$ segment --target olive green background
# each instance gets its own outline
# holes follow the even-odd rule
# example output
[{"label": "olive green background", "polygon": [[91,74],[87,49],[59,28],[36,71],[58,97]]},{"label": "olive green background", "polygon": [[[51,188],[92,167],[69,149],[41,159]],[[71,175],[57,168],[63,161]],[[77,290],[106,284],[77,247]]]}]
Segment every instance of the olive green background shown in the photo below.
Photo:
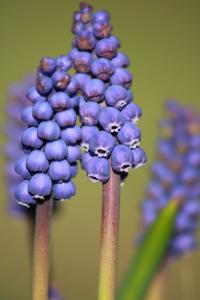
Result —
[{"label": "olive green background", "polygon": [[[137,232],[139,223],[138,204],[144,193],[144,188],[149,177],[148,168],[155,155],[155,140],[158,133],[158,120],[162,118],[164,101],[170,97],[176,97],[181,103],[195,105],[198,109],[200,98],[199,72],[200,68],[200,2],[192,0],[159,0],[140,0],[103,1],[90,1],[96,9],[105,8],[111,13],[114,32],[120,39],[122,44],[122,49],[130,58],[132,63],[130,69],[135,75],[133,88],[136,102],[143,108],[144,115],[140,123],[143,135],[142,145],[146,150],[148,157],[148,163],[144,168],[131,172],[122,190],[121,211],[120,242],[118,276],[120,280],[132,254],[135,250],[133,237]],[[78,1],[59,0],[55,1],[47,0],[0,0],[0,7],[0,108],[1,128],[3,127],[6,89],[13,81],[21,80],[27,74],[36,70],[39,61],[42,56],[55,56],[66,53],[70,48],[72,37],[70,33],[73,12],[78,8]],[[101,207],[101,185],[92,184],[81,171],[76,181],[78,191],[76,197],[68,202],[61,205],[62,211],[53,224],[52,234],[55,271],[54,275],[66,298],[76,300],[96,300],[96,295],[98,275],[98,253]],[[6,212],[5,208],[7,200],[3,178],[4,159],[2,154],[0,160],[1,173],[0,188],[1,193],[0,222],[0,299],[7,300],[31,300],[31,288],[30,255],[27,243],[28,228],[25,222],[11,219]],[[196,300],[200,298],[200,286],[198,282],[200,263],[200,254],[198,250],[194,256],[180,260],[169,269],[164,298],[172,300]]]}]

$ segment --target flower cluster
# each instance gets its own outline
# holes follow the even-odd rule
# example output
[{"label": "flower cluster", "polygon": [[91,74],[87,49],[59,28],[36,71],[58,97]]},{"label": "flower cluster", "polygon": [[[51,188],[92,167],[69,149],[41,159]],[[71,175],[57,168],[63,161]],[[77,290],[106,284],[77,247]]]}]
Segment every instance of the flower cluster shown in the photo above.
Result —
[{"label": "flower cluster", "polygon": [[6,141],[4,150],[6,158],[6,179],[9,198],[9,211],[12,215],[17,216],[26,216],[29,212],[32,213],[32,210],[28,210],[17,203],[14,193],[15,189],[21,180],[20,176],[15,172],[15,165],[16,159],[19,159],[23,154],[23,153],[19,145],[20,143],[20,137],[22,133],[26,126],[21,119],[21,112],[24,107],[30,106],[29,102],[26,98],[26,92],[33,84],[34,80],[33,76],[27,76],[23,81],[12,85],[9,89],[7,98],[6,111],[6,115],[7,119],[5,129]]},{"label": "flower cluster", "polygon": [[123,176],[128,173],[129,168],[137,168],[145,163],[146,156],[143,150],[139,147],[141,138],[141,133],[136,124],[142,113],[140,107],[133,102],[133,96],[130,89],[133,77],[127,68],[129,65],[129,60],[127,56],[119,51],[120,45],[120,41],[112,33],[112,26],[110,23],[110,17],[107,11],[103,10],[92,13],[92,7],[85,3],[80,3],[80,11],[74,14],[74,21],[72,31],[75,36],[73,43],[73,47],[70,53],[74,68],[77,72],[74,77],[79,81],[79,86],[81,97],[79,107],[79,113],[82,126],[82,149],[86,150],[82,155],[82,167],[90,178],[95,181],[106,182],[109,178],[110,169],[109,162],[110,158],[113,171]]},{"label": "flower cluster", "polygon": [[81,138],[81,129],[76,125],[77,115],[76,110],[79,103],[79,96],[77,96],[77,80],[67,72],[71,67],[71,59],[67,56],[60,56],[55,59],[47,57],[42,58],[38,70],[36,81],[36,85],[27,91],[27,98],[31,101],[32,105],[24,109],[21,116],[22,119],[27,126],[22,135],[21,142],[24,154],[17,162],[15,166],[15,170],[23,179],[16,189],[15,194],[19,203],[28,206],[48,198],[52,196],[55,200],[68,199],[72,197],[75,193],[75,185],[71,179],[77,174],[77,161],[80,157],[80,150],[77,144]]},{"label": "flower cluster", "polygon": [[180,208],[175,220],[173,235],[169,248],[169,255],[172,256],[182,255],[192,250],[196,245],[195,230],[198,224],[198,217],[200,214],[200,130],[200,118],[191,107],[183,107],[174,101],[168,101],[166,105],[169,117],[161,122],[162,137],[158,142],[158,160],[153,164],[151,169],[153,178],[147,189],[147,197],[142,204],[142,218],[144,231],[156,218],[158,213],[165,207],[169,200],[174,199],[180,200],[181,204]]}]

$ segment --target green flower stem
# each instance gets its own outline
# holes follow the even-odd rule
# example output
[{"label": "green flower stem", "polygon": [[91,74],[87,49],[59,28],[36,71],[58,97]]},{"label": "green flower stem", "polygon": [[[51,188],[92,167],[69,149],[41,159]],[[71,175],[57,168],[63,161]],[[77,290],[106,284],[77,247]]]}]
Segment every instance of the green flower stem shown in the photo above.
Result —
[{"label": "green flower stem", "polygon": [[33,300],[48,300],[49,271],[49,244],[50,230],[52,210],[52,200],[44,201],[41,205],[37,205],[36,213],[35,228],[34,242],[33,265]]},{"label": "green flower stem", "polygon": [[100,253],[100,268],[99,281],[98,300],[115,300],[116,280],[116,270],[118,246],[119,226],[120,202],[120,176],[115,174],[110,167],[110,177],[107,183],[103,184],[102,205],[102,219]]},{"label": "green flower stem", "polygon": [[151,282],[164,260],[169,243],[173,230],[174,222],[178,209],[180,205],[180,201],[176,199],[172,199],[159,215],[156,221],[152,225],[149,230],[145,235],[143,242],[139,248],[138,251],[132,260],[129,271],[118,294],[117,300],[143,300],[148,289]]}]

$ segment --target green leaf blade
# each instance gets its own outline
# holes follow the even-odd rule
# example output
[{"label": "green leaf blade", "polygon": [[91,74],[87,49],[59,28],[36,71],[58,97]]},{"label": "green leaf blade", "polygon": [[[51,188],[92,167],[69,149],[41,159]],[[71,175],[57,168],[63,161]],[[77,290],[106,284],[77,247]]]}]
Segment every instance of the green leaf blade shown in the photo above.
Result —
[{"label": "green leaf blade", "polygon": [[139,300],[143,299],[145,293],[156,271],[160,264],[163,260],[165,256],[173,230],[174,222],[177,211],[179,207],[179,203],[175,200],[171,200],[165,208],[161,212],[157,219],[149,229],[145,236],[144,240],[133,259],[131,264],[130,269],[121,288],[117,297],[117,300]]}]

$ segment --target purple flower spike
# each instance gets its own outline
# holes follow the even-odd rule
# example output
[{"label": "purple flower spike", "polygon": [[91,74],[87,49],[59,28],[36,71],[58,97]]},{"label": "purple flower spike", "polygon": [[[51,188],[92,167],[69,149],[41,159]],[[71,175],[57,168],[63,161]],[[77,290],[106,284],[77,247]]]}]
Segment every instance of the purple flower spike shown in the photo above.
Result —
[{"label": "purple flower spike", "polygon": [[53,110],[51,106],[48,102],[45,101],[41,101],[37,103],[33,106],[32,112],[33,116],[34,117],[39,120],[46,121],[44,120],[49,120],[51,119],[53,114]]},{"label": "purple flower spike", "polygon": [[105,131],[101,131],[91,139],[89,143],[89,150],[95,154],[99,157],[108,157],[111,153],[114,148],[116,143],[115,140],[111,134]]},{"label": "purple flower spike", "polygon": [[89,73],[90,71],[90,67],[92,60],[92,55],[90,53],[84,52],[78,52],[74,55],[73,62],[75,70],[81,73]]},{"label": "purple flower spike", "polygon": [[[117,147],[124,143],[130,147],[125,147],[128,151],[131,158],[130,168],[134,168],[132,159],[133,155],[130,148],[134,148],[139,145],[140,139],[140,131],[136,126],[131,132],[131,124],[128,129],[128,136],[126,137],[123,128],[126,122],[135,123],[140,117],[142,113],[140,108],[135,104],[124,110],[134,98],[129,88],[132,82],[132,76],[130,72],[125,69],[130,63],[128,57],[117,50],[120,46],[120,42],[118,38],[111,35],[112,27],[109,14],[103,10],[94,13],[89,9],[84,13],[80,7],[80,11],[75,13],[72,32],[76,35],[73,44],[73,48],[70,52],[70,56],[74,63],[77,57],[86,53],[92,57],[87,69],[79,70],[75,67],[79,74],[74,75],[78,82],[79,88],[78,93],[80,94],[79,109],[80,120],[82,127],[82,135],[81,146],[84,151],[90,151],[87,155],[82,155],[82,167],[87,170],[86,158],[91,158],[90,162],[97,158],[112,156],[112,152],[115,151],[115,146]],[[135,167],[143,164],[146,159],[145,153],[138,151]],[[125,179],[126,174],[122,171],[121,178]],[[119,133],[119,139],[115,136]],[[105,182],[104,178],[99,181]],[[96,175],[94,177],[99,180]]]},{"label": "purple flower spike", "polygon": [[143,166],[146,163],[147,159],[146,155],[143,149],[139,147],[135,148],[133,151],[132,149],[134,163],[133,165],[134,169],[136,169]]},{"label": "purple flower spike", "polygon": [[101,110],[99,104],[94,102],[87,102],[81,105],[79,110],[81,122],[86,125],[96,125],[98,122],[99,115]]},{"label": "purple flower spike", "polygon": [[21,115],[21,118],[23,122],[27,125],[32,127],[32,126],[34,127],[38,125],[38,121],[34,118],[32,111],[32,107],[28,107],[24,109]]},{"label": "purple flower spike", "polygon": [[49,163],[43,151],[41,150],[34,150],[27,156],[26,165],[29,171],[32,172],[36,173],[45,172],[48,170],[49,164]]},{"label": "purple flower spike", "polygon": [[72,62],[70,56],[60,55],[62,56],[58,56],[56,60],[57,65],[57,69],[58,68],[62,71],[66,72],[67,71],[71,68],[72,64]]},{"label": "purple flower spike", "polygon": [[136,124],[141,117],[142,115],[142,111],[140,107],[136,104],[135,103],[131,103],[129,104],[122,110],[122,114],[125,120],[128,121],[132,121]]},{"label": "purple flower spike", "polygon": [[39,124],[37,132],[38,132],[38,137],[48,141],[57,140],[60,136],[60,129],[58,125],[55,121],[44,121]]},{"label": "purple flower spike", "polygon": [[32,197],[28,191],[28,186],[29,182],[28,180],[24,180],[18,185],[15,191],[15,196],[17,200],[18,203],[27,207],[28,207],[33,204],[34,206],[36,203],[36,202],[34,198]]},{"label": "purple flower spike", "polygon": [[106,103],[110,106],[112,106],[119,109],[123,109],[131,100],[131,96],[129,92],[124,88],[121,86],[115,85],[113,85],[108,87],[105,93],[105,97]]},{"label": "purple flower spike", "polygon": [[135,147],[139,146],[141,138],[141,134],[140,129],[136,127],[133,123],[129,122],[126,122],[123,126],[119,132],[117,136],[118,140],[123,144],[127,145],[128,146],[132,149],[137,148]]},{"label": "purple flower spike", "polygon": [[65,129],[61,131],[61,137],[66,144],[68,145],[72,144],[70,145],[77,144],[81,139],[81,130],[79,126],[73,126],[75,127],[70,127]]},{"label": "purple flower spike", "polygon": [[68,181],[70,182],[57,183],[53,185],[53,195],[54,199],[58,199],[62,201],[69,199],[76,194],[76,189],[74,183],[72,181]]},{"label": "purple flower spike", "polygon": [[51,105],[52,106],[54,110],[59,111],[64,109],[69,108],[68,105],[69,100],[70,100],[68,95],[66,93],[62,92],[59,92],[52,94],[49,98],[48,100]]},{"label": "purple flower spike", "polygon": [[103,128],[105,130],[112,133],[118,132],[124,124],[125,120],[122,114],[116,109],[112,107],[106,107],[102,109],[100,114],[99,117],[99,123]]},{"label": "purple flower spike", "polygon": [[[112,64],[109,60],[104,58],[99,58],[101,59],[94,60],[94,61],[91,66],[91,71],[93,75],[99,79],[104,81],[108,80],[113,73],[114,72],[114,68]],[[112,79],[113,75],[111,78]]]},{"label": "purple flower spike", "polygon": [[96,40],[94,36],[91,32],[85,31],[80,32],[77,36],[75,42],[78,49],[80,50],[84,50],[86,51],[91,50],[95,47],[96,43]]},{"label": "purple flower spike", "polygon": [[71,78],[71,76],[64,71],[60,70],[55,71],[52,77],[52,79],[55,89],[56,87],[56,90],[64,91],[67,87],[70,82]]},{"label": "purple flower spike", "polygon": [[67,147],[64,141],[60,139],[59,140],[51,142],[46,143],[45,147],[44,148],[44,152],[46,156],[49,161],[52,160],[62,160],[67,157]]},{"label": "purple flower spike", "polygon": [[58,123],[60,127],[73,126],[77,123],[76,122],[77,116],[75,111],[73,110],[75,109],[69,109],[61,112],[57,112],[55,115],[55,119],[57,123]]},{"label": "purple flower spike", "polygon": [[73,163],[77,162],[81,157],[81,154],[79,146],[70,146],[66,147],[68,148],[68,158],[67,158],[70,164]]},{"label": "purple flower spike", "polygon": [[133,76],[127,69],[121,68],[117,68],[115,72],[110,79],[111,84],[116,85],[121,85],[125,88],[129,89],[132,83]]},{"label": "purple flower spike", "polygon": [[29,193],[33,195],[35,199],[39,199],[44,200],[45,197],[50,195],[51,194],[52,186],[52,182],[50,178],[47,174],[40,173],[36,173],[38,174],[33,175],[28,184],[28,189]]},{"label": "purple flower spike", "polygon": [[50,163],[48,173],[49,175],[53,181],[67,181],[69,180],[71,175],[70,170],[70,166],[67,160],[64,160],[60,161],[53,161]]},{"label": "purple flower spike", "polygon": [[130,63],[129,59],[126,55],[121,52],[118,52],[116,56],[111,60],[112,63],[115,68],[119,68],[124,67],[122,68],[128,67]]},{"label": "purple flower spike", "polygon": [[81,136],[82,134],[81,143],[81,148],[86,151],[90,150],[89,149],[89,143],[92,138],[94,138],[95,135],[98,135],[99,130],[98,129],[96,126],[83,126],[81,129]]},{"label": "purple flower spike", "polygon": [[45,75],[53,75],[51,74],[55,71],[56,67],[56,60],[54,58],[44,57],[43,57],[40,62],[40,68],[41,72]]},{"label": "purple flower spike", "polygon": [[37,132],[37,128],[33,127],[29,127],[23,132],[22,137],[22,142],[23,146],[28,147],[35,149],[38,149],[42,147],[43,143],[43,141],[38,137]]},{"label": "purple flower spike", "polygon": [[85,96],[88,100],[97,101],[95,102],[100,102],[104,99],[103,98],[105,90],[105,88],[104,84],[101,80],[97,79],[91,79],[91,80],[86,82],[85,86],[83,88],[83,92]]},{"label": "purple flower spike", "polygon": [[16,173],[23,177],[25,179],[30,179],[31,177],[31,175],[28,169],[27,168],[27,164],[26,166],[27,160],[27,156],[24,156],[22,157],[17,161],[15,165],[15,169]]},{"label": "purple flower spike", "polygon": [[41,101],[45,101],[46,98],[40,95],[36,89],[37,88],[33,87],[29,89],[26,95],[27,99],[29,100],[33,103],[35,103]]},{"label": "purple flower spike", "polygon": [[119,41],[115,38],[110,37],[100,40],[96,45],[95,50],[97,54],[99,57],[103,57],[108,59],[112,59],[115,55],[116,56],[119,45]]},{"label": "purple flower spike", "polygon": [[85,169],[86,169],[88,175],[93,182],[98,182],[96,181],[105,182],[109,179],[109,162],[107,159],[103,158],[93,157],[88,163]]},{"label": "purple flower spike", "polygon": [[124,172],[126,173],[131,168],[134,163],[134,159],[132,151],[126,146],[124,145],[117,145],[114,149],[111,156],[112,167],[114,171],[119,172]]}]

